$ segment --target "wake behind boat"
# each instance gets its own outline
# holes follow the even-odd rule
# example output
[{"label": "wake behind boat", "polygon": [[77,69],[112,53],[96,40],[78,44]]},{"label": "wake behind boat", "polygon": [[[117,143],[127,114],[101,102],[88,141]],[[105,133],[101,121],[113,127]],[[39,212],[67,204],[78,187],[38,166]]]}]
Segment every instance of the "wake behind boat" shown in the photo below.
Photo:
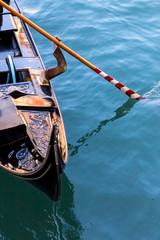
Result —
[{"label": "wake behind boat", "polygon": [[[58,200],[60,195],[60,176],[63,171],[66,164],[68,155],[67,144],[63,122],[60,110],[53,88],[48,80],[64,71],[63,66],[65,60],[59,48],[55,48],[54,56],[56,57],[59,67],[51,69],[46,71],[43,63],[37,49],[27,25],[18,18],[5,9],[0,6],[0,166],[8,172],[31,183],[46,193],[53,200]],[[21,12],[15,0],[4,1],[19,13]]]}]

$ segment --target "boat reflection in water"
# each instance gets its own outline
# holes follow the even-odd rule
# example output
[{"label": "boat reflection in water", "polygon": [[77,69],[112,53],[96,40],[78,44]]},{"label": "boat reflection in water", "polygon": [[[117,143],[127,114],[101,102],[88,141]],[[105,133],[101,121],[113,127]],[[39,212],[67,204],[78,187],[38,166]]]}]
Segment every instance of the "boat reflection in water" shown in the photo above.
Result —
[{"label": "boat reflection in water", "polygon": [[102,128],[110,122],[112,122],[127,115],[137,101],[137,100],[132,99],[128,99],[123,105],[116,110],[115,111],[115,116],[109,119],[108,119],[101,121],[97,128],[93,129],[90,133],[87,133],[82,137],[77,140],[77,145],[68,144],[68,148],[71,153],[70,152],[70,156],[73,156],[77,154],[80,147],[84,145],[86,141],[92,137],[93,137],[100,132]]},{"label": "boat reflection in water", "polygon": [[24,181],[20,181],[16,178],[14,178],[10,175],[5,174],[1,169],[0,178],[1,182],[5,182],[5,185],[0,185],[1,198],[0,199],[0,236],[2,235],[4,239],[21,239],[21,233],[25,234],[25,239],[51,239],[55,240],[58,239],[63,240],[67,239],[72,240],[78,240],[82,239],[83,230],[82,226],[80,222],[77,218],[75,211],[74,194],[74,187],[65,174],[62,174],[62,195],[61,200],[55,203],[50,200],[47,196]]}]

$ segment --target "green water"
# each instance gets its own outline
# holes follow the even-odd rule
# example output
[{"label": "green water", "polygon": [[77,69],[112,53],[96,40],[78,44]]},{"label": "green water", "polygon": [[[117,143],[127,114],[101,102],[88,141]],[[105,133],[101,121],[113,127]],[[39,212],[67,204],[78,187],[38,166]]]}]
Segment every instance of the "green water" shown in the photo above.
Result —
[{"label": "green water", "polygon": [[[58,203],[54,203],[43,194],[32,186],[1,171],[0,180],[0,239],[9,240],[33,239],[40,240],[48,239],[59,240],[129,240],[160,240],[160,133],[159,129],[160,117],[160,46],[159,42],[160,34],[160,2],[155,0],[133,0],[129,1],[107,0],[43,1],[34,0],[30,2],[19,0],[18,2],[24,15],[53,35],[58,35],[62,38],[62,42],[113,77],[141,95],[145,95],[154,101],[136,101],[129,99],[117,89],[66,53],[64,53],[68,64],[68,69],[64,74],[52,80],[53,85],[60,105],[65,125],[69,150],[69,160],[65,173],[62,177],[62,197]],[[46,67],[48,68],[56,64],[52,54],[52,44],[33,30],[31,31]]]}]

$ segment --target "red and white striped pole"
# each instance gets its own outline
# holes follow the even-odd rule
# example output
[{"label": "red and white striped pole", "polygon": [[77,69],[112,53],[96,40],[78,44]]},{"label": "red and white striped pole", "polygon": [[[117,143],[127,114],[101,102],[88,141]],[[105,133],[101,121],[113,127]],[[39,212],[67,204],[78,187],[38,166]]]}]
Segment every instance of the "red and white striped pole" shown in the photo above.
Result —
[{"label": "red and white striped pole", "polygon": [[106,80],[112,84],[124,93],[129,97],[138,100],[143,99],[145,98],[141,96],[127,87],[122,84],[102,71],[92,64],[82,57],[72,50],[66,46],[61,42],[60,42],[55,38],[53,37],[41,28],[39,27],[27,18],[23,16],[23,15],[16,11],[7,4],[1,0],[0,1],[0,5],[1,5],[11,12],[14,15],[18,17],[44,36],[61,48],[67,52],[81,62],[87,66],[95,72],[101,76]]},{"label": "red and white striped pole", "polygon": [[116,87],[124,93],[129,97],[137,100],[145,99],[145,98],[141,96],[137,93],[133,91],[113,78],[107,74],[96,67],[93,70],[98,74],[104,78],[106,80]]}]

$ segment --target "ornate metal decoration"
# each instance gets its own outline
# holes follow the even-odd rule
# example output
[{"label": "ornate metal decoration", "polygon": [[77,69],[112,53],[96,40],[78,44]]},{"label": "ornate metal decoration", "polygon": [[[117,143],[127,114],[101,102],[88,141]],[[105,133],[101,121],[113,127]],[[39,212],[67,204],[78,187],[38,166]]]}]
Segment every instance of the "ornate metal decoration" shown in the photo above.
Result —
[{"label": "ornate metal decoration", "polygon": [[32,135],[36,145],[36,147],[40,153],[42,157],[45,157],[47,153],[49,143],[52,129],[51,128],[51,124],[50,113],[48,112],[29,111],[22,111],[22,113],[29,127],[29,129]]},{"label": "ornate metal decoration", "polygon": [[8,95],[15,91],[17,91],[27,94],[34,94],[34,90],[33,89],[29,83],[24,83],[22,84],[11,84],[13,85],[8,84],[4,85],[0,85],[0,98],[4,98],[8,97]]}]

